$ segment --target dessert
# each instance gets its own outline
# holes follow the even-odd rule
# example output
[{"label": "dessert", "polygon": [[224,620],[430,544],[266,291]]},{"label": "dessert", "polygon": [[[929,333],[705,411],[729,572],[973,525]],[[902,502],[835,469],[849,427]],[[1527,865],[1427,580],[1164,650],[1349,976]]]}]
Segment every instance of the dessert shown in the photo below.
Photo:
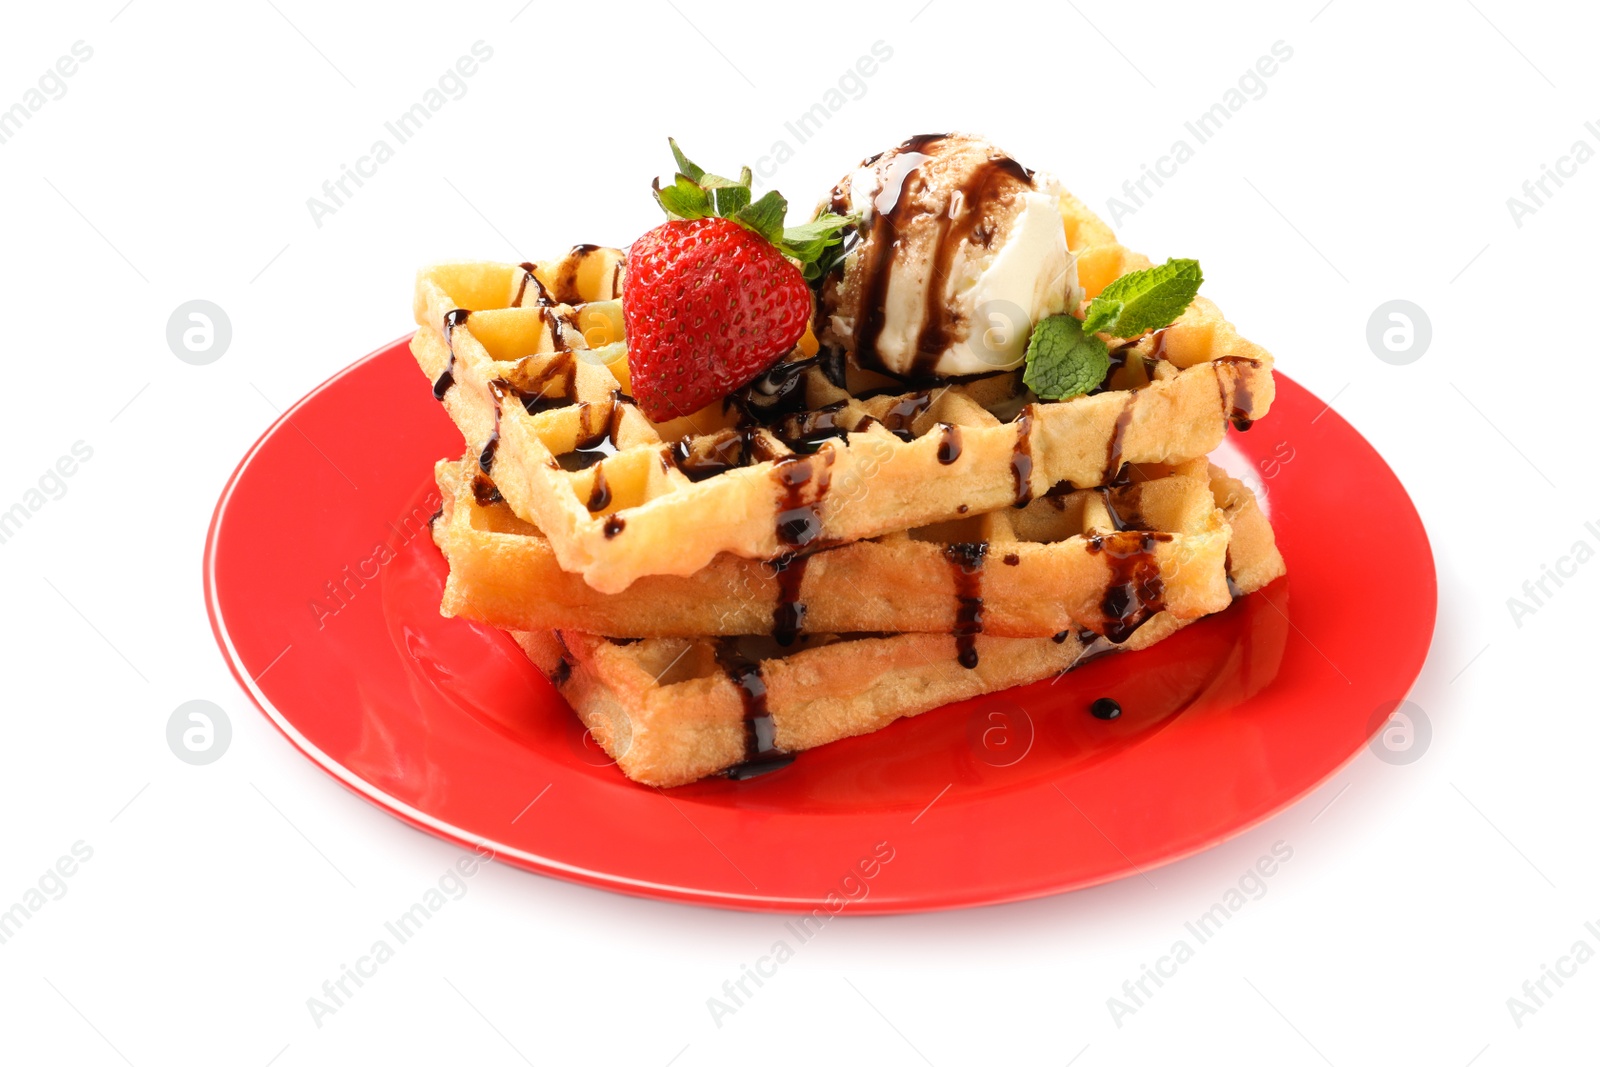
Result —
[{"label": "dessert", "polygon": [[758,764],[952,701],[1041,678],[1079,663],[1084,649],[1140,648],[1276,578],[1283,570],[1266,521],[1246,489],[1206,464],[1230,424],[1245,429],[1272,404],[1271,355],[1242,337],[1198,291],[1203,274],[1192,259],[1155,264],[1126,248],[1077,198],[979,138],[957,134],[915,137],[851,170],[808,222],[786,227],[784,198],[702,170],[671,144],[678,172],[653,190],[668,219],[623,251],[584,245],[545,263],[449,262],[418,273],[412,351],[468,449],[435,471],[446,503],[433,532],[452,569],[441,609],[512,631],[630,778],[660,786]]}]

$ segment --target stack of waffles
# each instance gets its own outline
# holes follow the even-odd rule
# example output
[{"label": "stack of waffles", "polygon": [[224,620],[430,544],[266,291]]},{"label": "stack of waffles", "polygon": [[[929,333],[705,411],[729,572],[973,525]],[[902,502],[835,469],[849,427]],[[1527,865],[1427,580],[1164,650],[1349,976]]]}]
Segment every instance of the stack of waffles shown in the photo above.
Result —
[{"label": "stack of waffles", "polygon": [[[1101,388],[1069,400],[1044,401],[1026,389],[1019,369],[911,388],[860,371],[846,351],[806,335],[792,353],[738,394],[682,418],[653,423],[632,401],[621,301],[626,257],[617,250],[584,245],[546,263],[455,262],[422,270],[416,286],[414,356],[467,443],[466,455],[436,465],[444,505],[432,532],[450,567],[441,611],[506,629],[630,779],[670,787],[719,773],[742,778],[783,766],[795,753],[957,701],[1053,676],[1106,651],[1143,649],[1284,573],[1271,528],[1249,489],[1207,461],[1231,424],[1246,428],[1273,400],[1272,357],[1240,335],[1204,297],[1167,328],[1116,349]],[[1089,298],[1125,272],[1150,267],[1073,197],[1061,196],[1061,214],[1080,283]]]}]

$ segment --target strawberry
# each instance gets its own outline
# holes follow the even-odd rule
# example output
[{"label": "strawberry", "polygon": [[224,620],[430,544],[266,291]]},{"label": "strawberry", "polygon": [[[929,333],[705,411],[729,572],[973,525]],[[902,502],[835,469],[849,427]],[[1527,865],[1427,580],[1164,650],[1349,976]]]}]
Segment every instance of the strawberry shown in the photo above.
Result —
[{"label": "strawberry", "polygon": [[749,383],[794,347],[812,318],[813,299],[808,280],[819,276],[854,219],[825,213],[803,226],[783,229],[787,203],[775,190],[752,202],[750,169],[745,167],[738,182],[708,174],[690,162],[669,138],[679,169],[671,187],[654,183],[655,195],[670,219],[637,239],[629,249],[622,297],[632,394],[640,409],[652,420],[663,421],[693,412]]}]

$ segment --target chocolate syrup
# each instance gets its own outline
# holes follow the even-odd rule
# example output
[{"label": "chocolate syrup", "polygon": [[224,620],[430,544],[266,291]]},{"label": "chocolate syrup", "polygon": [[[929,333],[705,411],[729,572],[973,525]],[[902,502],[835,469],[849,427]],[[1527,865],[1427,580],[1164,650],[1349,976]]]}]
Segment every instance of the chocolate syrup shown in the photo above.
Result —
[{"label": "chocolate syrup", "polygon": [[1117,504],[1110,489],[1101,489],[1100,494],[1114,531],[1119,533],[1135,528],[1142,523],[1142,518],[1135,507],[1129,507],[1129,497],[1137,504],[1137,490],[1131,490],[1127,493],[1121,494],[1123,501],[1121,509]]},{"label": "chocolate syrup", "polygon": [[1084,647],[1076,659],[1067,670],[1076,670],[1100,658],[1123,650],[1121,645],[1113,643],[1105,637],[1097,634],[1090,630],[1084,630],[1079,635],[1080,643]]},{"label": "chocolate syrup", "polygon": [[603,465],[595,465],[590,493],[586,503],[589,512],[594,513],[602,511],[611,503],[612,497]]},{"label": "chocolate syrup", "polygon": [[[618,452],[617,435],[621,419],[626,409],[614,395],[602,406],[600,402],[580,402],[579,407],[579,430],[573,451],[562,456],[561,465],[569,470],[587,469]],[[598,420],[593,419],[594,412],[605,410],[605,416]],[[590,429],[590,421],[598,421],[598,428]]]},{"label": "chocolate syrup", "polygon": [[1011,469],[1014,481],[1015,499],[1013,505],[1020,508],[1033,499],[1031,479],[1033,468],[1033,459],[1031,453],[1031,436],[1032,416],[1029,408],[1024,408],[1015,421],[1017,428],[1017,439],[1011,458]]},{"label": "chocolate syrup", "polygon": [[962,455],[962,445],[960,429],[956,426],[948,423],[940,423],[941,438],[936,453],[938,461],[944,465],[951,465]]},{"label": "chocolate syrup", "polygon": [[929,408],[931,401],[931,394],[925,391],[906,395],[898,400],[888,408],[880,420],[883,426],[902,440],[908,442],[914,439],[913,426],[916,418]]},{"label": "chocolate syrup", "polygon": [[944,554],[953,567],[957,604],[955,622],[951,632],[955,638],[959,662],[967,669],[974,669],[979,661],[976,646],[976,636],[982,632],[983,600],[981,596],[981,580],[984,561],[989,546],[987,542],[952,543],[944,548]]},{"label": "chocolate syrup", "polygon": [[737,433],[729,432],[723,435],[695,440],[700,451],[691,451],[689,437],[678,441],[671,451],[672,462],[693,482],[698,482],[739,466],[743,465],[748,443],[745,437]]},{"label": "chocolate syrup", "polygon": [[743,705],[746,740],[745,760],[727,771],[729,778],[741,780],[774,770],[793,761],[794,756],[778,749],[775,738],[776,730],[767,702],[767,688],[758,663],[752,661],[741,653],[735,640],[731,638],[720,638],[716,644],[715,655],[719,665],[739,693]]},{"label": "chocolate syrup", "polygon": [[1123,409],[1116,418],[1112,432],[1107,444],[1106,462],[1102,474],[1102,482],[1108,482],[1121,471],[1124,437],[1133,417],[1135,398],[1134,394],[1128,393]]},{"label": "chocolate syrup", "polygon": [[519,265],[523,275],[511,306],[521,308],[528,285],[531,281],[536,290],[535,307],[549,307],[554,303],[548,291],[535,274],[535,265],[530,262],[525,262]]},{"label": "chocolate syrup", "polygon": [[820,408],[788,417],[771,432],[796,451],[813,452],[826,440],[846,437],[848,433],[855,431],[854,420],[846,409],[847,401],[840,401]]},{"label": "chocolate syrup", "polygon": [[1121,716],[1122,709],[1119,703],[1113,699],[1106,697],[1095,699],[1090,706],[1090,711],[1093,716],[1102,720],[1113,720]]},{"label": "chocolate syrup", "polygon": [[[526,411],[531,415],[570,405],[574,397],[577,371],[576,358],[569,352],[554,354],[536,374],[529,374],[525,369],[526,361],[517,365],[509,379],[503,379],[503,387],[521,400]],[[560,384],[559,389],[554,388],[558,380]]]},{"label": "chocolate syrup", "polygon": [[[1249,416],[1253,406],[1253,395],[1248,383],[1236,371],[1230,374],[1233,386],[1230,391],[1221,370],[1216,368],[1216,379],[1224,416],[1230,420],[1237,431],[1244,432],[1251,428],[1253,421]],[[1253,368],[1260,368],[1260,360],[1236,356],[1223,356],[1215,360],[1215,364],[1248,364]]]},{"label": "chocolate syrup", "polygon": [[614,538],[622,532],[625,527],[625,520],[619,515],[613,514],[607,518],[603,526],[603,534],[608,539]]},{"label": "chocolate syrup", "polygon": [[[916,160],[911,167],[900,174],[898,183],[893,190],[883,189],[875,195],[869,233],[863,239],[869,251],[862,254],[868,257],[862,265],[858,313],[854,330],[853,345],[856,361],[863,367],[885,369],[877,351],[877,343],[886,321],[886,295],[893,266],[900,244],[895,234],[911,219],[914,197],[905,196],[905,183],[914,179],[920,185],[925,181],[919,172],[922,160]],[[947,136],[942,133],[912,137],[898,146],[901,153],[918,153]],[[842,199],[836,194],[835,201]]]},{"label": "chocolate syrup", "polygon": [[442,401],[445,395],[454,383],[453,371],[456,360],[453,344],[453,332],[456,327],[467,320],[470,314],[470,310],[458,308],[447,313],[444,318],[443,329],[449,355],[447,367],[433,384],[433,395],[436,401]]},{"label": "chocolate syrup", "polygon": [[502,404],[505,390],[503,380],[497,379],[489,382],[489,390],[493,403],[494,414],[492,432],[480,453],[478,463],[483,475],[491,475],[501,431]]},{"label": "chocolate syrup", "polygon": [[502,502],[503,498],[496,485],[488,478],[481,474],[475,474],[471,484],[471,489],[475,502],[481,507],[488,507]]},{"label": "chocolate syrup", "polygon": [[842,390],[847,388],[845,373],[845,353],[842,347],[828,345],[821,347],[816,358],[818,367],[829,383]]},{"label": "chocolate syrup", "polygon": [[559,659],[557,664],[549,676],[550,682],[559,689],[569,680],[572,672],[572,664],[564,654]]},{"label": "chocolate syrup", "polygon": [[778,597],[773,616],[773,637],[780,646],[787,647],[792,645],[804,627],[806,604],[799,598],[804,575],[810,556],[790,554],[773,559],[771,565],[778,588]]},{"label": "chocolate syrup", "polygon": [[1155,551],[1156,543],[1172,541],[1172,534],[1130,530],[1108,534],[1089,534],[1088,551],[1094,554],[1104,553],[1112,576],[1100,605],[1105,622],[1104,636],[1112,643],[1120,645],[1148,618],[1164,609],[1164,590]]},{"label": "chocolate syrup", "polygon": [[[821,506],[831,483],[832,451],[825,451],[812,455],[792,455],[781,457],[775,462],[772,473],[779,486],[779,503],[776,527],[776,537],[780,544],[793,548],[803,547],[817,538],[821,531]],[[803,502],[806,487],[814,482],[817,489],[811,502]]]},{"label": "chocolate syrup", "polygon": [[562,260],[554,285],[554,298],[561,303],[570,305],[583,302],[577,287],[577,274],[582,264],[587,257],[599,250],[599,246],[591,244],[580,244],[574,246]]},{"label": "chocolate syrup", "polygon": [[725,409],[730,404],[741,408],[743,413],[758,421],[768,421],[761,416],[781,415],[803,410],[806,405],[805,377],[808,370],[819,365],[820,355],[811,358],[780,361],[725,400]]},{"label": "chocolate syrup", "polygon": [[[917,350],[910,378],[932,377],[939,357],[954,343],[957,324],[945,290],[952,273],[954,256],[962,243],[972,243],[987,248],[995,236],[985,207],[1005,191],[1008,179],[1031,187],[1033,174],[1010,157],[995,154],[977,167],[968,175],[961,188],[951,194],[950,208],[939,217],[940,231],[934,245],[932,265],[925,298],[924,324],[918,336]],[[959,209],[959,216],[951,217]]]},{"label": "chocolate syrup", "polygon": [[1010,566],[1016,566],[1020,564],[1020,557],[1018,553],[1012,552],[1006,554],[1003,558],[1003,564]]},{"label": "chocolate syrup", "polygon": [[1072,635],[1073,631],[1069,629],[1058,632],[1052,636],[1052,640],[1058,644],[1063,644]]}]

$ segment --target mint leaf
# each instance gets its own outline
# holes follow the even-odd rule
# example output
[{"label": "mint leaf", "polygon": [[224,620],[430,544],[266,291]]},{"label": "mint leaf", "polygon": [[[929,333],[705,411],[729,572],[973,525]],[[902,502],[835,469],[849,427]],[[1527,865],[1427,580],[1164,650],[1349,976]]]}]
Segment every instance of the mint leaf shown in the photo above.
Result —
[{"label": "mint leaf", "polygon": [[1106,344],[1091,333],[1086,332],[1080,322],[1071,315],[1062,314],[1043,318],[1034,328],[1025,353],[1026,366],[1022,380],[1043,400],[1061,400],[1084,394],[1097,387],[1104,379],[1111,366]]},{"label": "mint leaf", "polygon": [[1112,282],[1089,304],[1082,328],[1086,334],[1106,333],[1119,338],[1136,338],[1146,333],[1169,325],[1182,315],[1194,299],[1203,280],[1203,275],[1198,261],[1190,259],[1169,259],[1166,264],[1125,274]]},{"label": "mint leaf", "polygon": [[679,171],[694,183],[698,183],[705,173],[702,169],[688,160],[679,147],[674,138],[669,137],[669,143]]}]

